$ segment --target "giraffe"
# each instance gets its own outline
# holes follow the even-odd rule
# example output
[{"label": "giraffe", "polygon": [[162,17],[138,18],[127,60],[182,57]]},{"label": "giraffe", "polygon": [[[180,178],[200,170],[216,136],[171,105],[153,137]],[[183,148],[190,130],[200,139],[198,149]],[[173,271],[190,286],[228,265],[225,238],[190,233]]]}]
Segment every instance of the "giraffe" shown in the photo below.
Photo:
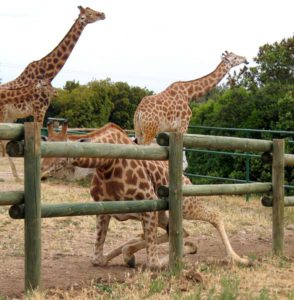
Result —
[{"label": "giraffe", "polygon": [[0,85],[0,89],[10,89],[19,88],[28,85],[41,79],[46,79],[49,83],[53,80],[62,68],[69,57],[78,40],[86,25],[97,21],[105,19],[105,14],[91,9],[92,8],[83,8],[82,6],[78,6],[80,13],[77,19],[72,26],[68,32],[58,45],[48,54],[44,57],[39,60],[31,62],[19,76],[15,79],[9,82]]},{"label": "giraffe", "polygon": [[[82,32],[86,25],[97,21],[105,19],[105,14],[100,12],[95,11],[87,7],[78,6],[80,13],[77,19],[69,31],[62,40],[51,52],[41,59],[30,63],[20,75],[15,79],[9,82],[0,85],[1,99],[5,99],[6,103],[11,101],[12,105],[6,104],[6,110],[9,110],[9,115],[8,119],[4,117],[0,122],[10,122],[20,117],[26,117],[34,114],[34,121],[43,123],[45,112],[50,103],[49,98],[47,100],[39,95],[35,97],[35,94],[32,90],[38,86],[41,82],[46,82],[48,87],[51,82],[62,68],[70,55]],[[18,101],[18,107],[15,111],[7,108],[9,107],[16,107],[15,94],[22,94],[22,100]],[[17,181],[19,181],[15,166],[11,158],[9,160],[12,172]],[[32,108],[37,110],[32,114]],[[32,91],[32,95],[28,95],[29,91]],[[1,142],[2,149],[4,149],[3,143]],[[23,95],[27,93],[27,97]]]},{"label": "giraffe", "polygon": [[[34,116],[34,120],[37,122],[43,122],[44,117],[47,109],[50,103],[51,98],[56,94],[55,90],[52,86],[51,83],[46,80],[40,80],[35,83],[30,85],[12,89],[0,89],[0,123],[10,123],[14,122],[18,118],[23,118],[29,116]],[[21,181],[19,177],[12,159],[8,156],[9,161],[10,165],[13,175],[17,181]],[[4,150],[4,143],[0,141],[0,142]]]},{"label": "giraffe", "polygon": [[[156,192],[159,186],[168,184],[168,164],[164,161],[152,161],[125,159],[95,158],[74,158],[76,159],[63,158],[53,159],[51,157],[49,162],[45,163],[45,158],[42,164],[42,174],[49,176],[69,163],[79,167],[96,168],[96,173],[93,177],[91,184],[90,193],[94,201],[121,200],[157,199]],[[128,219],[138,219],[143,222],[144,234],[144,238],[134,239],[124,244],[105,255],[103,253],[103,247],[105,240],[110,219],[110,215],[97,215],[96,232],[97,234],[94,253],[92,261],[93,265],[105,265],[109,260],[122,253],[125,261],[130,266],[134,266],[134,253],[142,248],[146,248],[147,252],[147,265],[151,266],[159,266],[166,265],[167,261],[166,257],[158,261],[156,251],[156,226],[160,227],[168,231],[168,218],[166,212],[160,212],[147,214],[131,214],[111,215],[122,222]],[[233,249],[226,233],[224,224],[218,212],[207,208],[204,202],[194,197],[185,197],[183,200],[183,217],[188,220],[200,220],[209,222],[217,229],[225,246],[227,257],[231,262],[236,262],[247,266],[251,263],[247,257],[240,257]],[[96,143],[129,144],[134,144],[120,127],[111,123],[109,123],[81,141],[90,141]],[[196,246],[188,243],[185,253],[190,253],[195,252]],[[158,237],[157,243],[168,242],[168,235],[166,234]],[[191,184],[190,180],[183,175],[183,184]],[[186,238],[189,234],[184,230],[183,234]],[[66,140],[66,133],[63,138]]]},{"label": "giraffe", "polygon": [[138,144],[150,144],[153,139],[159,132],[170,131],[179,131],[183,133],[187,132],[189,123],[192,113],[189,104],[190,101],[195,100],[203,96],[215,87],[228,72],[231,68],[243,63],[248,63],[245,57],[226,52],[221,56],[221,61],[214,71],[207,75],[198,79],[189,81],[182,81],[174,82],[163,91],[154,95],[144,97],[139,104],[134,115],[134,125],[135,133]]}]

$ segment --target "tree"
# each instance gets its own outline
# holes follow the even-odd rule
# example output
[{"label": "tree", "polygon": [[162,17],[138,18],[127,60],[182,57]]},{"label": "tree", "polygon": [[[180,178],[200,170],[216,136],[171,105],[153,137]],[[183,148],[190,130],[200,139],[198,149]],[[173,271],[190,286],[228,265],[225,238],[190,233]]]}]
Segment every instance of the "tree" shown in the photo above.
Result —
[{"label": "tree", "polygon": [[63,117],[68,119],[71,127],[99,127],[108,122],[113,122],[121,126],[122,128],[129,129],[133,128],[133,115],[138,104],[143,97],[152,93],[151,91],[137,87],[132,87],[124,82],[113,82],[108,78],[104,80],[90,82],[86,85],[80,85],[79,82],[71,81],[67,81],[63,89],[59,89],[57,95],[53,100],[47,112],[46,117]]},{"label": "tree", "polygon": [[143,89],[139,87],[130,87],[127,83],[121,82],[114,83],[115,93],[113,96],[112,101],[114,105],[113,109],[110,114],[109,121],[117,124],[126,129],[133,129],[133,119],[134,113],[141,99],[147,95],[151,95],[153,93],[147,89]]}]

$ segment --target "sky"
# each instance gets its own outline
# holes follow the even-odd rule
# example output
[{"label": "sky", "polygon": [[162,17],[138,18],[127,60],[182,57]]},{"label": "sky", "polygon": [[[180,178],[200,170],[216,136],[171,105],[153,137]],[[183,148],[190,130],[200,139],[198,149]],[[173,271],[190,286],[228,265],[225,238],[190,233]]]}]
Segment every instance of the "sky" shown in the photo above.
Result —
[{"label": "sky", "polygon": [[253,59],[257,54],[259,47],[267,43],[273,43],[294,36],[294,0],[288,0],[182,0],[78,0],[52,0],[48,1],[32,0],[10,0],[1,2],[0,19],[1,36],[0,59],[0,76],[2,84],[16,78],[31,61],[38,60],[54,49],[63,38],[79,15],[78,5],[106,13],[106,19],[86,26],[71,55],[62,69],[52,82],[54,87],[63,87],[69,79],[85,84],[92,80],[100,80],[109,78],[113,81],[123,81],[132,86],[144,87],[158,93],[175,81],[196,79],[213,71],[220,62],[220,55],[226,50],[245,57],[254,66]]}]

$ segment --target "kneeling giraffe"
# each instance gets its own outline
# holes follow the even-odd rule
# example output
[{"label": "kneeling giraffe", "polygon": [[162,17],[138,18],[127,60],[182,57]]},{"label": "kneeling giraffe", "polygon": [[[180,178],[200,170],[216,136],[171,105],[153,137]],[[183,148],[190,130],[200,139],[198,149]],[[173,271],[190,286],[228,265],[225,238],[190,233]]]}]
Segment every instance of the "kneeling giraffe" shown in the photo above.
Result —
[{"label": "kneeling giraffe", "polygon": [[[42,175],[49,176],[69,163],[75,166],[90,168],[96,168],[96,172],[92,179],[90,191],[92,197],[94,201],[112,201],[127,200],[158,199],[156,192],[159,186],[168,184],[168,166],[166,162],[162,161],[140,160],[117,158],[85,158],[81,157],[72,159],[66,158],[47,158],[42,161]],[[158,227],[168,230],[168,214],[164,211],[159,212],[154,212],[108,215],[97,215],[96,224],[96,240],[94,254],[92,261],[93,265],[103,265],[107,264],[109,260],[122,253],[125,261],[131,266],[134,262],[134,253],[142,248],[146,248],[147,256],[147,266],[151,268],[157,268],[163,266],[167,263],[167,258],[159,259],[158,257],[156,244],[168,241],[168,233],[157,238],[156,232]],[[204,200],[200,200],[195,197],[183,197],[183,218],[189,220],[199,220],[208,222],[216,228],[220,235],[226,250],[227,257],[230,261],[239,263],[245,265],[250,265],[250,260],[246,257],[240,257],[233,249],[228,238],[223,221],[218,212],[207,207]],[[111,216],[120,221],[124,221],[128,219],[135,219],[142,221],[144,236],[141,238],[131,240],[104,256],[103,248]],[[90,141],[94,143],[129,144],[134,144],[127,135],[125,131],[115,124],[110,123],[85,137],[82,141]],[[183,184],[192,184],[186,176],[182,176]],[[191,252],[195,250],[195,245],[190,244],[190,248]],[[65,141],[67,138],[65,131],[61,130]],[[184,236],[187,237],[188,233],[184,230]]]}]

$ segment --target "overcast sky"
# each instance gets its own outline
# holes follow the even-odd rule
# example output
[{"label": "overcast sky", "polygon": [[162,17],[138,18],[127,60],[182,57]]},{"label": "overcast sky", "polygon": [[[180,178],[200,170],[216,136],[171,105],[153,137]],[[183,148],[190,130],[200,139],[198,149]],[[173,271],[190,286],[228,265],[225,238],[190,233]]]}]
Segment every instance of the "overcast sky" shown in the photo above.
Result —
[{"label": "overcast sky", "polygon": [[75,80],[83,84],[95,79],[99,80],[109,77],[113,81],[124,81],[133,86],[145,87],[156,92],[161,91],[174,81],[195,79],[213,71],[220,61],[220,56],[223,51],[227,50],[246,57],[250,63],[257,54],[259,46],[293,36],[294,30],[294,0],[288,0],[197,0],[101,0],[97,1],[73,0],[52,0],[48,1],[32,0],[10,0],[1,2],[0,19],[1,40],[0,57],[0,77],[4,83],[17,77],[31,61],[40,59],[54,49],[69,30],[79,13],[77,5],[88,6],[106,14],[106,20],[87,25],[66,64],[53,81],[54,87],[63,87],[67,80]]}]

